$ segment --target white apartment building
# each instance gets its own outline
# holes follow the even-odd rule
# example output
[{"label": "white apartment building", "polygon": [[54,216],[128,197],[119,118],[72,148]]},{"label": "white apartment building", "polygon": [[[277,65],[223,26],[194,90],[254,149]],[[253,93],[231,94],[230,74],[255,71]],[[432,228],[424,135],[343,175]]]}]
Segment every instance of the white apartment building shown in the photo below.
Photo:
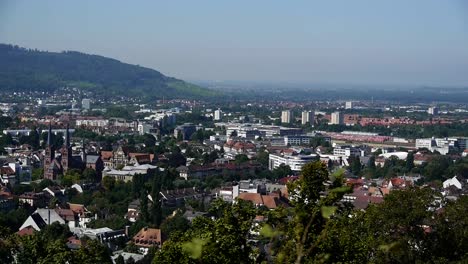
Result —
[{"label": "white apartment building", "polygon": [[330,124],[340,125],[344,123],[344,118],[343,114],[337,111],[337,112],[332,113],[331,116],[331,120]]},{"label": "white apartment building", "polygon": [[347,101],[345,104],[345,109],[353,109],[353,102],[351,101]]},{"label": "white apartment building", "polygon": [[302,125],[306,125],[308,123],[312,125],[313,127],[314,123],[314,112],[310,111],[303,111],[302,113],[302,117],[301,121]]},{"label": "white apartment building", "polygon": [[439,111],[438,107],[429,107],[427,111],[429,113],[427,114],[434,115],[438,115]]},{"label": "white apartment building", "polygon": [[215,110],[214,113],[214,120],[217,121],[221,120],[222,118],[222,112],[219,108],[218,110]]},{"label": "white apartment building", "polygon": [[317,160],[317,156],[316,154],[304,155],[285,155],[269,154],[269,169],[272,170],[279,167],[282,163],[283,164],[290,166],[291,170],[297,172],[301,171],[302,167],[306,164],[313,161]]},{"label": "white apartment building", "polygon": [[341,157],[349,158],[350,157],[356,157],[363,156],[363,152],[358,148],[350,146],[336,146],[333,151],[333,155]]},{"label": "white apartment building", "polygon": [[107,127],[109,124],[109,120],[103,119],[77,119],[76,122],[76,126],[80,126],[97,127]]},{"label": "white apartment building", "polygon": [[289,110],[283,110],[282,113],[281,118],[281,122],[284,123],[291,123],[292,117],[292,112]]}]

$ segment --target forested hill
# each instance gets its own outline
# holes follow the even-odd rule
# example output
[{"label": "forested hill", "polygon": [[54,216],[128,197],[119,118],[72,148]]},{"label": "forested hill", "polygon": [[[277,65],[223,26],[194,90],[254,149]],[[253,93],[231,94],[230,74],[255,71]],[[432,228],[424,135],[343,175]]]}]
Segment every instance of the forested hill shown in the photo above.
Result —
[{"label": "forested hill", "polygon": [[27,49],[12,45],[0,44],[0,91],[53,91],[60,87],[68,86],[86,89],[98,95],[135,96],[153,98],[194,98],[214,96],[216,92],[170,77],[166,76],[155,70],[135,65],[123,63],[117,60],[96,55],[91,55],[73,51],[55,52],[49,52]]}]

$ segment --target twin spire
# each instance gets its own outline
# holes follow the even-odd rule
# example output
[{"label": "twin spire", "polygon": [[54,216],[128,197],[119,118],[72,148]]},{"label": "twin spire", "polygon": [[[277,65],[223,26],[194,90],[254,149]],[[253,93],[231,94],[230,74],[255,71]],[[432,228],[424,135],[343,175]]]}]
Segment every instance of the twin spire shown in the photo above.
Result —
[{"label": "twin spire", "polygon": [[[70,147],[70,138],[69,129],[69,125],[68,122],[66,128],[65,141],[65,145],[67,148]],[[51,146],[51,137],[52,131],[51,122],[49,122],[48,136],[47,139],[47,146]]]}]

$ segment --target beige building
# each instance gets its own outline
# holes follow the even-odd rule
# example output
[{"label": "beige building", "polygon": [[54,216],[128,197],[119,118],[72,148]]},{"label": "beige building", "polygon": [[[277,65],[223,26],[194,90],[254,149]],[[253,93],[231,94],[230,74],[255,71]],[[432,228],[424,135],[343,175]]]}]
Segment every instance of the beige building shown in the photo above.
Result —
[{"label": "beige building", "polygon": [[337,112],[332,113],[331,116],[331,120],[330,124],[332,124],[339,125],[344,124],[344,118],[343,114],[337,111]]},{"label": "beige building", "polygon": [[284,123],[291,123],[292,117],[293,119],[291,110],[283,110],[282,113],[281,118],[281,122]]}]

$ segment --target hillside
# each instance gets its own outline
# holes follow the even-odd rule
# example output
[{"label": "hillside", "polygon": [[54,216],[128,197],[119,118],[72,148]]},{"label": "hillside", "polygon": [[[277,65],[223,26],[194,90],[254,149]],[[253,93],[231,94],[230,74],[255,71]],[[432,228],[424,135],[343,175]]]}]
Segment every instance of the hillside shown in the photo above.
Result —
[{"label": "hillside", "polygon": [[64,86],[71,86],[89,90],[98,96],[103,95],[107,96],[111,95],[154,98],[194,98],[215,96],[216,92],[170,77],[166,76],[155,70],[135,65],[123,63],[117,60],[96,55],[91,55],[73,51],[55,52],[49,52],[26,49],[10,45],[0,44],[0,91],[42,91],[49,92]]}]

